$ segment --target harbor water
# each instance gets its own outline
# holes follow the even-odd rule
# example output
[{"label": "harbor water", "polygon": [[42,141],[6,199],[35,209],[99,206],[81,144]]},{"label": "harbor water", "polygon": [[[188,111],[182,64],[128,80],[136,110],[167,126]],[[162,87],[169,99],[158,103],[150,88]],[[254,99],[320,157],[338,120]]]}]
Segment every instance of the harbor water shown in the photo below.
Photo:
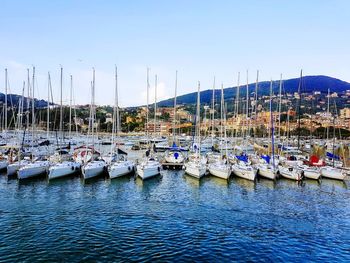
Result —
[{"label": "harbor water", "polygon": [[0,176],[0,262],[10,262],[63,261],[67,262],[126,261],[178,261],[182,262],[197,261],[221,262],[230,261],[292,261],[296,262],[315,261],[327,261],[350,262],[350,194],[347,181],[343,182],[331,180],[295,182],[282,179],[276,182],[261,179],[255,183],[242,179],[232,178],[228,181],[208,176],[198,180],[185,175],[183,171],[163,171],[160,176],[144,181],[131,175],[116,179],[101,178],[85,182],[77,176],[48,182],[45,178],[21,182],[15,179],[8,179],[5,174]]}]

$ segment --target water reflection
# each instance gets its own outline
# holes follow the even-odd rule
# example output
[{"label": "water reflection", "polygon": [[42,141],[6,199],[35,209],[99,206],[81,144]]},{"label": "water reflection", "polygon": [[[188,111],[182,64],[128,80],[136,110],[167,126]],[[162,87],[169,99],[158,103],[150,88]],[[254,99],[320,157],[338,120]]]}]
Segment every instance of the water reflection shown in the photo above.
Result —
[{"label": "water reflection", "polygon": [[274,190],[276,188],[277,182],[275,180],[271,180],[263,178],[258,178],[257,182],[258,184],[267,188],[271,190]]},{"label": "water reflection", "polygon": [[310,189],[315,189],[315,190],[320,188],[321,184],[321,180],[305,179],[302,181],[302,185],[305,187],[312,188]]},{"label": "water reflection", "polygon": [[326,178],[322,178],[321,182],[321,186],[323,187],[330,188],[337,188],[348,189],[348,187],[345,181],[339,180],[330,179]]},{"label": "water reflection", "polygon": [[284,178],[280,178],[278,181],[277,185],[280,186],[282,186],[288,188],[298,188],[302,186],[303,184],[303,182],[301,181],[292,180]]},{"label": "water reflection", "polygon": [[183,177],[186,182],[187,183],[192,186],[196,188],[202,187],[200,186],[203,185],[203,183],[204,177],[200,178],[197,178],[190,175],[186,173],[185,174],[184,172]]},{"label": "water reflection", "polygon": [[226,187],[228,187],[230,182],[230,180],[229,179],[225,179],[221,178],[211,175],[209,175],[208,177],[208,181],[209,180],[215,184],[219,186]]},{"label": "water reflection", "polygon": [[237,177],[234,177],[231,179],[234,184],[236,184],[245,190],[249,192],[251,192],[255,191],[256,187],[256,182],[254,181],[249,180]]}]

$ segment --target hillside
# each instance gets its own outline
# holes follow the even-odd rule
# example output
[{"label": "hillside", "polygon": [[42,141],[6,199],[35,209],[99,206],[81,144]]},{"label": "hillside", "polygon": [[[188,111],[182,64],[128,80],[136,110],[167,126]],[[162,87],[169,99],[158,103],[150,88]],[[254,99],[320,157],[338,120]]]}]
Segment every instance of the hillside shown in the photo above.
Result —
[{"label": "hillside", "polygon": [[[322,93],[327,93],[328,87],[331,92],[335,92],[340,93],[350,89],[350,83],[345,82],[335,78],[319,75],[321,76],[307,76],[303,77],[303,81],[302,92],[309,93],[315,91],[319,91]],[[283,80],[283,93],[293,93],[298,91],[299,78]],[[197,96],[196,92],[183,95],[177,97],[177,104],[191,104],[196,103]],[[258,87],[258,92],[259,96],[269,94],[270,82],[265,81],[263,82],[259,82]],[[209,103],[212,99],[212,90],[205,90],[201,92],[201,103]],[[229,87],[224,89],[224,93],[225,99],[234,99],[236,92],[236,87]],[[173,106],[174,98],[158,102],[158,106],[168,107]],[[279,81],[274,81],[273,88],[275,94],[277,94],[279,89]],[[242,85],[240,91],[240,96],[246,96],[246,85]],[[252,83],[248,85],[249,87],[249,92],[251,93],[255,92],[255,83]],[[220,98],[220,91],[218,88],[215,92],[216,99]]]}]

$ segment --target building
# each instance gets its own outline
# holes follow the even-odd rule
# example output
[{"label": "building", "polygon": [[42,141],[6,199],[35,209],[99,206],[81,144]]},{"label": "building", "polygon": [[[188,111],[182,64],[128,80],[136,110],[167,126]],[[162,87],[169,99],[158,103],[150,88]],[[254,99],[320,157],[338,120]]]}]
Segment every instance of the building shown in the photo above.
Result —
[{"label": "building", "polygon": [[345,109],[341,109],[340,112],[340,118],[345,119],[349,119],[350,117],[350,108],[343,108]]}]

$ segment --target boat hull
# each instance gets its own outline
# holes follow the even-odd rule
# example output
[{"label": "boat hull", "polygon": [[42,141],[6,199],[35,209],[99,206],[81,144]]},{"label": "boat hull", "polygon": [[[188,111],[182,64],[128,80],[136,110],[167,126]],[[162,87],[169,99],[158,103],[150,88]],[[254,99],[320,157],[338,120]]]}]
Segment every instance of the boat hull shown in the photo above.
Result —
[{"label": "boat hull", "polygon": [[232,172],[230,168],[225,166],[223,166],[209,165],[209,173],[213,175],[214,176],[224,179],[229,179]]},{"label": "boat hull", "polygon": [[27,179],[36,177],[47,173],[49,169],[49,162],[44,162],[42,163],[37,165],[33,164],[29,164],[20,168],[17,173],[18,180],[19,179]]},{"label": "boat hull", "polygon": [[238,167],[235,165],[233,165],[232,168],[232,172],[237,176],[241,178],[248,179],[246,180],[254,181],[256,177],[256,174],[254,170],[252,169],[245,169]]},{"label": "boat hull", "polygon": [[267,179],[274,180],[276,179],[277,175],[277,169],[275,169],[275,171],[272,169],[267,167],[259,166],[257,167],[259,176],[260,176]]},{"label": "boat hull", "polygon": [[129,174],[133,172],[135,168],[134,163],[127,161],[128,162],[123,162],[111,165],[108,170],[109,176],[111,179],[116,178]]},{"label": "boat hull", "polygon": [[82,174],[84,179],[88,179],[96,177],[103,174],[105,170],[105,164],[101,162],[102,163],[91,165],[90,164],[90,163],[82,168]]},{"label": "boat hull", "polygon": [[138,165],[137,168],[137,173],[140,178],[144,180],[150,178],[159,174],[161,169],[160,166],[152,166],[142,165]]},{"label": "boat hull", "polygon": [[6,160],[1,160],[0,163],[0,170],[2,170],[6,169],[8,165],[8,161]]},{"label": "boat hull", "polygon": [[300,171],[298,171],[293,167],[280,167],[279,170],[280,175],[285,178],[288,179],[297,181],[301,181],[303,177]]},{"label": "boat hull", "polygon": [[8,165],[7,168],[7,176],[13,176],[17,175],[18,170],[22,167],[28,164],[30,162],[26,161],[22,161],[19,163],[20,162],[15,162]]},{"label": "boat hull", "polygon": [[48,175],[48,179],[50,180],[51,179],[61,178],[67,176],[77,173],[81,169],[81,165],[79,163],[73,162],[68,162],[70,163],[66,163],[60,164],[50,167]]},{"label": "boat hull", "polygon": [[344,180],[346,177],[346,173],[344,172],[340,169],[338,169],[330,167],[320,168],[321,174],[321,176],[329,179],[342,180]]},{"label": "boat hull", "polygon": [[188,165],[189,164],[185,165],[185,172],[189,175],[193,177],[198,178],[198,179],[202,177],[206,174],[206,170],[207,170],[205,166],[198,166]]}]

